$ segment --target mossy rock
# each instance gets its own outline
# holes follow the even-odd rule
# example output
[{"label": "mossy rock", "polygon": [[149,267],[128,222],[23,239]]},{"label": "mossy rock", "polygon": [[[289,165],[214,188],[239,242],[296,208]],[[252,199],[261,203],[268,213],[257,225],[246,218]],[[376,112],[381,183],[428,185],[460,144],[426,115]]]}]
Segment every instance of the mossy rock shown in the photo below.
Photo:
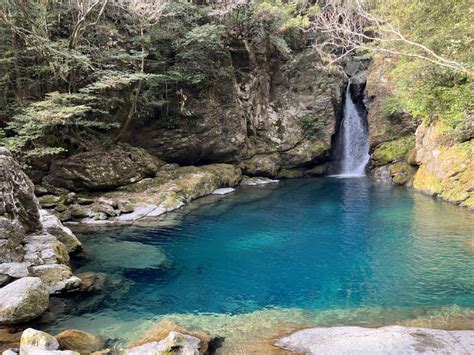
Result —
[{"label": "mossy rock", "polygon": [[414,174],[416,173],[416,169],[408,164],[404,162],[401,162],[390,165],[390,171],[393,183],[397,185],[407,185],[411,187]]},{"label": "mossy rock", "polygon": [[300,168],[297,168],[293,169],[281,169],[277,176],[279,178],[286,179],[301,178],[304,176],[305,170],[306,169]]},{"label": "mossy rock", "polygon": [[318,177],[323,176],[328,174],[329,172],[330,165],[328,164],[320,164],[322,165],[318,165],[310,169],[306,169],[305,172],[305,176],[310,177]]},{"label": "mossy rock", "polygon": [[414,188],[423,192],[470,208],[474,207],[474,141],[472,140],[467,142],[455,144],[450,146],[435,145],[425,148],[420,167],[415,175],[414,184]]},{"label": "mossy rock", "polygon": [[392,162],[400,160],[405,158],[410,151],[415,147],[415,137],[410,135],[401,137],[392,141],[382,143],[376,148],[372,154],[372,158],[376,165],[385,165]]},{"label": "mossy rock", "polygon": [[147,177],[154,177],[164,162],[160,161],[142,149],[125,145],[121,145],[109,151],[93,151],[76,154],[64,160],[53,162],[49,175],[44,178],[45,183],[65,188],[74,191],[91,191],[112,189],[137,182]]}]

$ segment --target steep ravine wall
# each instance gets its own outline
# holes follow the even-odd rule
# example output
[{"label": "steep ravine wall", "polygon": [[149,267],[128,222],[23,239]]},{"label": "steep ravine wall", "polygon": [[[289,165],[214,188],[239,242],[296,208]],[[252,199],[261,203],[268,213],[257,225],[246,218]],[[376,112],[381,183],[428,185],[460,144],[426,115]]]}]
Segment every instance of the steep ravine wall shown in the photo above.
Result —
[{"label": "steep ravine wall", "polygon": [[371,173],[375,178],[401,185],[411,186],[416,190],[468,208],[474,208],[474,144],[472,139],[462,142],[455,141],[444,132],[442,124],[434,122],[429,124],[417,122],[404,109],[396,112],[387,112],[386,103],[397,89],[391,74],[396,59],[384,56],[376,56],[369,67],[366,89],[366,102],[368,109],[368,122],[370,129],[371,162],[370,167]]},{"label": "steep ravine wall", "polygon": [[341,100],[342,76],[318,69],[316,56],[309,50],[300,51],[292,60],[275,57],[271,52],[261,49],[252,53],[243,48],[235,47],[231,53],[230,69],[233,73],[233,80],[217,82],[213,85],[212,91],[186,92],[186,110],[189,117],[177,120],[170,126],[164,127],[158,118],[151,123],[135,126],[131,142],[168,162],[186,165],[221,162],[238,164],[246,175],[260,175],[272,177],[296,177],[305,174],[304,168],[312,168],[330,160],[331,139],[336,129],[336,118]]}]

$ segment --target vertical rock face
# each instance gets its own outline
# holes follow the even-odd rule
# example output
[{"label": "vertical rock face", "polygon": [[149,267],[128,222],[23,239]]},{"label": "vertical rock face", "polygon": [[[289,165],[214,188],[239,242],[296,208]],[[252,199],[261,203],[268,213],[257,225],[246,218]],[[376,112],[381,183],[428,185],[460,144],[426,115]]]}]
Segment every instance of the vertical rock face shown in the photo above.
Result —
[{"label": "vertical rock face", "polygon": [[437,196],[441,198],[470,208],[474,208],[474,142],[472,139],[468,141],[460,143],[455,143],[446,141],[441,134],[437,126],[428,126],[423,124],[417,129],[416,136],[416,159],[420,167],[415,175],[414,184],[414,188],[431,195]]},{"label": "vertical rock face", "polygon": [[391,77],[391,72],[394,67],[396,59],[383,56],[375,56],[369,68],[366,89],[366,99],[368,107],[368,117],[372,163],[372,175],[377,178],[390,181],[395,184],[411,186],[424,193],[435,196],[460,205],[474,209],[474,144],[472,139],[464,142],[457,142],[444,133],[440,123],[419,124],[402,109],[395,110],[390,105],[390,99],[396,92],[396,86]]},{"label": "vertical rock face", "polygon": [[0,201],[0,263],[7,262],[16,262],[21,261],[26,251],[21,247],[22,237],[26,234],[41,231],[42,227],[39,214],[37,201],[34,195],[34,188],[32,183],[8,151],[4,148],[0,148],[0,191],[1,189]]},{"label": "vertical rock face", "polygon": [[[34,186],[15,160],[7,150],[0,147],[0,279],[2,288],[0,290],[0,323],[15,323],[27,321],[41,314],[48,306],[48,291],[52,293],[80,286],[80,280],[73,276],[68,264],[69,260],[68,250],[72,251],[80,248],[80,244],[70,230],[66,229],[58,220],[52,221],[45,216],[41,216],[37,199],[34,194]],[[57,239],[55,235],[67,241],[68,249]]]},{"label": "vertical rock face", "polygon": [[368,110],[369,138],[370,146],[372,150],[384,142],[388,142],[403,136],[413,135],[416,129],[416,122],[410,118],[409,114],[403,110],[394,110],[390,108],[390,101],[391,97],[396,91],[395,84],[392,79],[391,75],[396,59],[381,55],[376,55],[370,65],[368,70],[365,99]]},{"label": "vertical rock face", "polygon": [[416,163],[412,157],[414,155],[416,122],[407,112],[401,109],[394,110],[390,105],[391,98],[397,91],[391,75],[396,59],[381,55],[376,55],[373,59],[368,70],[365,98],[366,106],[368,110],[369,140],[371,155],[371,174],[376,179],[390,182],[394,184],[411,186],[413,182],[413,176],[416,171]]},{"label": "vertical rock face", "polygon": [[228,68],[233,74],[233,79],[213,83],[212,93],[186,91],[185,113],[170,123],[162,118],[134,127],[131,144],[140,146],[166,161],[185,165],[221,162],[240,163],[245,174],[256,175],[278,176],[280,170],[314,166],[328,160],[331,147],[331,137],[335,133],[337,112],[341,99],[342,77],[317,68],[318,57],[308,51],[302,51],[291,60],[278,59],[264,46],[259,49],[237,45],[230,50]]}]

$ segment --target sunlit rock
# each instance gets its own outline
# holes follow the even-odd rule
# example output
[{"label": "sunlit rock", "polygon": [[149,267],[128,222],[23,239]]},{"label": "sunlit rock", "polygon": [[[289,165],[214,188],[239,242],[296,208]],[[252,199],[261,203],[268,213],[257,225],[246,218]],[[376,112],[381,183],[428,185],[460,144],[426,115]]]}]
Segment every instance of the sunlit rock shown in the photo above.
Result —
[{"label": "sunlit rock", "polygon": [[26,322],[36,318],[47,310],[49,299],[49,295],[46,287],[40,279],[35,277],[26,277],[15,281],[0,289],[0,323],[11,324]]}]

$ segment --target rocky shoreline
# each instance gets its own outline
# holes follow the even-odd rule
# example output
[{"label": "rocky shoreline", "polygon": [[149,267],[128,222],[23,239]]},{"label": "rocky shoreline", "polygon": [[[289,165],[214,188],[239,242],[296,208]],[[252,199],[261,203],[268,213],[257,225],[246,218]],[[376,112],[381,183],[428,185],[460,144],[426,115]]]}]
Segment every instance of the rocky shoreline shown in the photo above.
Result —
[{"label": "rocky shoreline", "polygon": [[[209,194],[223,195],[232,192],[237,185],[250,186],[278,183],[275,179],[242,176],[241,169],[229,164],[214,164],[198,167],[181,167],[174,165],[163,164],[157,168],[154,177],[143,178],[136,182],[109,192],[76,192],[57,190],[55,195],[36,188],[39,199],[35,198],[35,188],[8,151],[1,149],[0,154],[0,170],[2,174],[2,214],[0,218],[1,242],[5,252],[1,254],[0,273],[0,325],[0,343],[4,354],[104,354],[118,351],[109,349],[105,341],[97,336],[71,329],[54,336],[31,328],[21,331],[30,322],[36,319],[48,309],[50,295],[93,289],[98,280],[97,275],[73,275],[69,262],[69,255],[81,251],[81,244],[69,228],[65,227],[57,216],[66,211],[76,218],[76,223],[99,224],[133,223],[138,220],[154,217],[179,208],[190,201]],[[372,336],[373,329],[344,329],[335,327],[303,330],[277,339],[274,344],[267,340],[267,345],[276,352],[284,351],[319,353],[325,343],[313,339],[331,339],[330,347],[346,352],[348,334],[355,339],[352,343],[363,351],[374,349],[385,351],[378,339],[388,335],[402,351],[418,351],[419,338],[434,338],[432,343],[423,343],[424,349],[432,351],[474,351],[474,332],[450,333],[446,331],[395,327],[391,329],[381,328],[382,337],[375,333],[374,340],[356,343],[360,336]],[[203,354],[219,344],[219,337],[202,332],[190,331],[172,322],[162,321],[155,326],[151,332],[118,352],[129,354],[150,354],[174,351],[185,354]],[[349,332],[342,337],[338,335],[341,331]]]},{"label": "rocky shoreline", "polygon": [[[284,354],[290,353],[305,354],[402,354],[417,354],[421,353],[440,354],[452,354],[469,355],[474,351],[474,331],[451,331],[418,327],[388,326],[377,328],[369,328],[350,326],[339,326],[335,327],[318,327],[287,331],[273,339],[255,337],[249,344],[240,344],[238,353],[252,353],[256,351],[261,353]],[[0,349],[3,355],[34,355],[38,354],[51,355],[113,354],[136,355],[176,354],[191,355],[226,353],[219,351],[224,338],[199,330],[189,330],[168,319],[159,322],[142,337],[124,347],[110,348],[102,338],[79,330],[69,329],[53,336],[45,332],[30,328],[18,333],[10,333],[0,330]],[[5,340],[13,341],[5,344]]]}]

